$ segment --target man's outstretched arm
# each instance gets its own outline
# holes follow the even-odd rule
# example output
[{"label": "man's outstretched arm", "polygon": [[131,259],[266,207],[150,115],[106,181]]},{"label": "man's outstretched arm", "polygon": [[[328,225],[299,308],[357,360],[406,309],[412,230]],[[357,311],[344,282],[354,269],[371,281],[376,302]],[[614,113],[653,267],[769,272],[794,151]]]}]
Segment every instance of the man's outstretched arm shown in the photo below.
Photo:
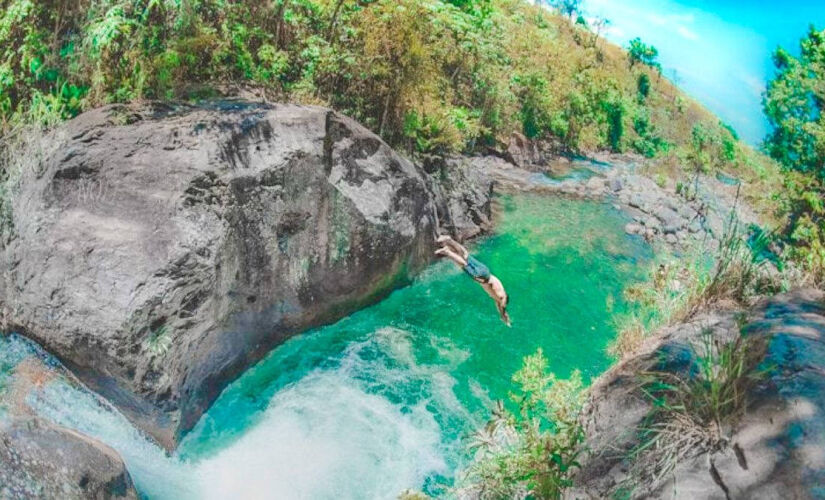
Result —
[{"label": "man's outstretched arm", "polygon": [[461,257],[466,261],[469,255],[469,253],[466,248],[447,235],[441,235],[437,240],[437,242],[446,245],[454,252]]},{"label": "man's outstretched arm", "polygon": [[435,254],[439,256],[446,257],[450,259],[462,268],[467,265],[467,261],[460,255],[454,252],[450,249],[446,247],[443,247],[435,251]]}]

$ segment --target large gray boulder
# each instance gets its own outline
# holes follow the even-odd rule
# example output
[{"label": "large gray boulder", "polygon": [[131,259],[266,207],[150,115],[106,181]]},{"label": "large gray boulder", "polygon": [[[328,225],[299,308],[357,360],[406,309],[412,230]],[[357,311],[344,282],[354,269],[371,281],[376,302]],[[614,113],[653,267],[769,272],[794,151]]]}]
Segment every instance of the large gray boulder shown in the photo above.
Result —
[{"label": "large gray boulder", "polygon": [[584,416],[587,449],[573,487],[565,497],[571,499],[634,498],[746,500],[755,499],[816,499],[825,496],[825,321],[825,293],[811,289],[803,289],[767,299],[750,310],[745,333],[765,342],[764,379],[748,393],[744,414],[725,434],[729,436],[725,446],[709,450],[697,449],[675,464],[671,472],[657,479],[635,475],[631,451],[639,445],[639,432],[652,405],[651,399],[642,393],[639,374],[652,370],[679,373],[687,370],[693,350],[689,346],[701,342],[701,330],[710,329],[715,338],[727,343],[739,335],[739,322],[735,311],[710,312],[664,331],[660,341],[637,355],[621,362],[597,380],[591,389]]},{"label": "large gray boulder", "polygon": [[440,232],[450,234],[460,241],[476,237],[492,228],[492,202],[494,183],[493,179],[485,173],[487,163],[498,160],[492,157],[453,157],[440,160],[436,165],[424,163],[431,175],[432,187],[436,197],[440,226]]},{"label": "large gray boulder", "polygon": [[436,204],[425,172],[395,153],[375,135],[348,118],[324,108],[228,100],[198,105],[111,106],[84,113],[30,146],[30,166],[22,172],[11,204],[13,228],[0,255],[5,270],[0,281],[3,330],[22,332],[59,357],[84,382],[115,404],[126,416],[171,450],[183,432],[190,429],[229,381],[290,335],[332,321],[377,300],[429,262],[435,230]]},{"label": "large gray boulder", "polygon": [[112,449],[102,443],[68,429],[57,426],[37,417],[0,418],[0,498],[12,500],[23,499],[101,500],[108,499],[136,499],[137,495],[130,476],[118,454]]}]

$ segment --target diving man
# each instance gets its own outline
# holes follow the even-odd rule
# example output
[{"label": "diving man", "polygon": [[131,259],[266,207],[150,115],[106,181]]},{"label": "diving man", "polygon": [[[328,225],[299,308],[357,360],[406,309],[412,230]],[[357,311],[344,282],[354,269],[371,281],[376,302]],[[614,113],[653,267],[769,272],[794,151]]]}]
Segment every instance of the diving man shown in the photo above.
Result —
[{"label": "diving man", "polygon": [[448,235],[438,237],[437,242],[442,246],[434,252],[437,256],[449,258],[465,271],[468,275],[476,281],[495,302],[501,318],[507,326],[511,326],[510,318],[506,310],[509,298],[500,280],[494,276],[484,264],[469,254],[466,248],[455,241]]}]

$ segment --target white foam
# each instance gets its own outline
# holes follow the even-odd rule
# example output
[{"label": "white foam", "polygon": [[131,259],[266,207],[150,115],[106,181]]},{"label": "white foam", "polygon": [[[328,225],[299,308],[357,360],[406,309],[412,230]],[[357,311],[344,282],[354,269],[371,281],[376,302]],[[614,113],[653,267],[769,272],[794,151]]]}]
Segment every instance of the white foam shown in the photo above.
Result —
[{"label": "white foam", "polygon": [[294,385],[276,394],[260,422],[231,446],[199,464],[197,474],[204,498],[215,499],[238,498],[258,499],[269,498],[312,499],[335,498],[395,498],[404,488],[419,488],[428,475],[447,472],[441,449],[441,432],[433,417],[421,406],[405,412],[382,397],[366,393],[338,372],[317,372],[309,375]]},{"label": "white foam", "polygon": [[[274,394],[260,418],[237,439],[209,457],[188,462],[171,457],[131,426],[125,417],[95,395],[60,377],[29,393],[27,401],[41,416],[99,439],[120,452],[142,496],[152,499],[299,499],[394,498],[406,488],[421,489],[429,476],[451,474],[450,457],[458,443],[446,437],[432,412],[434,407],[450,418],[469,416],[453,391],[456,382],[442,364],[419,364],[409,331],[387,328],[377,331],[366,340],[350,344],[331,367],[316,369]],[[452,366],[466,359],[467,353],[438,342],[439,362]],[[13,362],[26,357],[23,352]]]}]

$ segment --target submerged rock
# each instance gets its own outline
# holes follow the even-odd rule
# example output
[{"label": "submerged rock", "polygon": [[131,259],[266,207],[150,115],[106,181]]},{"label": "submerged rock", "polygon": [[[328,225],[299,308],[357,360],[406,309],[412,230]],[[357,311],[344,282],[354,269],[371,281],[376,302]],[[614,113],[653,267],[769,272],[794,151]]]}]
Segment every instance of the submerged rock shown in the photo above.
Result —
[{"label": "submerged rock", "polygon": [[268,104],[229,100],[198,105],[110,106],[79,115],[45,137],[30,169],[23,172],[13,203],[13,234],[1,254],[6,271],[0,281],[0,302],[4,306],[2,329],[24,333],[60,358],[72,371],[167,448],[173,448],[183,432],[191,428],[228,382],[292,334],[339,318],[380,298],[429,262],[436,228],[436,199],[423,171],[397,154],[372,133],[346,117],[321,107]]},{"label": "submerged rock", "polygon": [[677,463],[672,471],[657,481],[632,475],[634,464],[630,451],[639,445],[639,431],[653,403],[640,389],[640,374],[652,370],[684,373],[690,364],[691,352],[689,345],[701,344],[701,332],[709,328],[714,338],[727,343],[740,335],[735,311],[705,313],[688,323],[669,328],[655,345],[616,365],[594,383],[584,415],[587,435],[586,452],[572,490],[566,498],[587,499],[609,498],[619,495],[625,498],[780,499],[822,498],[825,481],[825,312],[825,292],[808,289],[780,295],[766,300],[749,311],[744,333],[766,343],[766,356],[761,366],[766,369],[764,377],[748,394],[744,414],[729,431],[726,444],[715,450],[698,450]]},{"label": "submerged rock", "polygon": [[68,429],[57,426],[37,417],[2,417],[0,421],[0,498],[12,500],[38,498],[74,500],[89,499],[136,499],[137,495],[130,476],[117,452],[100,442]]}]

